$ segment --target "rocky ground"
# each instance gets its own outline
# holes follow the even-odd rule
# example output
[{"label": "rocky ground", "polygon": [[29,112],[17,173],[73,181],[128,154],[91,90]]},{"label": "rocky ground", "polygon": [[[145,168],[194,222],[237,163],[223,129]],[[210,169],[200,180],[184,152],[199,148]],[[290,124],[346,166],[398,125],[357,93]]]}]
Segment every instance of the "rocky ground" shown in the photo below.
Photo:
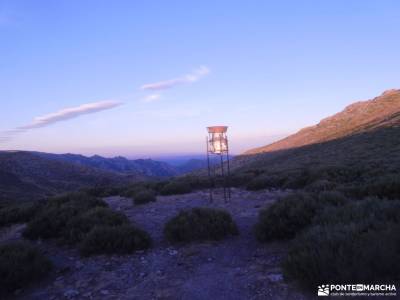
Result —
[{"label": "rocky ground", "polygon": [[[83,259],[75,249],[60,247],[52,243],[38,243],[55,264],[55,269],[49,279],[28,290],[18,291],[13,298],[18,299],[174,299],[288,299],[310,299],[284,281],[279,264],[287,246],[281,243],[259,244],[255,239],[252,229],[260,209],[276,200],[284,192],[278,191],[249,192],[233,188],[231,202],[225,203],[219,190],[213,203],[209,203],[207,190],[184,195],[158,197],[156,202],[140,206],[133,206],[131,199],[112,197],[105,199],[112,208],[126,214],[130,220],[149,232],[153,238],[154,244],[151,250],[124,256],[97,256]],[[240,235],[217,242],[194,243],[186,246],[173,246],[164,240],[162,232],[165,222],[180,210],[197,206],[206,206],[226,209],[231,213],[240,230]],[[23,225],[16,225],[1,233],[1,240],[19,239]]]}]

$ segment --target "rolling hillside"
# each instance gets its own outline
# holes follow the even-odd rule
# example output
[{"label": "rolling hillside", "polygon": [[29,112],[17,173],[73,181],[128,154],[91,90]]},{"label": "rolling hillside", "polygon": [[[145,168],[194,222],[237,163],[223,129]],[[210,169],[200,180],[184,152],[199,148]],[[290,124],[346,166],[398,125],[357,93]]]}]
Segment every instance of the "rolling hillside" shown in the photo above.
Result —
[{"label": "rolling hillside", "polygon": [[119,174],[66,162],[48,159],[30,152],[18,151],[0,151],[0,200],[27,200],[34,199],[61,192],[70,191],[89,186],[104,184],[117,184],[125,181],[129,179],[136,179],[133,176],[129,178]]},{"label": "rolling hillside", "polygon": [[37,152],[33,153],[47,159],[72,163],[83,166],[100,169],[101,170],[130,175],[139,175],[153,177],[167,177],[176,175],[179,173],[177,169],[164,162],[157,161],[150,159],[140,159],[130,160],[124,157],[119,156],[111,158],[107,158],[97,155],[89,157],[77,154],[56,154]]},{"label": "rolling hillside", "polygon": [[248,177],[250,187],[255,189],[273,187],[301,188],[312,185],[323,184],[331,186],[350,185],[370,185],[375,181],[390,177],[390,181],[400,177],[400,90],[391,90],[372,100],[356,103],[349,106],[343,111],[331,117],[324,119],[317,125],[302,129],[297,133],[270,145],[250,150],[233,160],[232,167],[234,175]]},{"label": "rolling hillside", "polygon": [[352,104],[345,108],[343,111],[322,120],[316,125],[304,128],[298,132],[272,144],[249,150],[244,155],[262,153],[298,147],[318,143],[324,142],[371,130],[384,127],[389,127],[398,124],[400,120],[400,90],[393,89],[385,92],[382,95],[371,100],[358,102]]}]

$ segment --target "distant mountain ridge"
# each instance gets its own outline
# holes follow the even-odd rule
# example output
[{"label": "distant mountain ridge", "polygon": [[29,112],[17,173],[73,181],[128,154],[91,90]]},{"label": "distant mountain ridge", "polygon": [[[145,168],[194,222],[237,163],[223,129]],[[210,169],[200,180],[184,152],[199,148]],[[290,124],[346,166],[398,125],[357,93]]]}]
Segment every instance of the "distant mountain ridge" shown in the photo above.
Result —
[{"label": "distant mountain ridge", "polygon": [[71,163],[59,160],[49,159],[31,152],[23,151],[0,151],[0,200],[31,200],[62,192],[71,191],[90,186],[108,184],[118,184],[132,180],[136,180],[142,178],[139,175],[129,176]]},{"label": "distant mountain ridge", "polygon": [[107,158],[97,155],[89,157],[77,154],[57,154],[28,151],[0,151],[0,200],[27,199],[39,198],[58,193],[76,190],[91,186],[112,184],[113,185],[124,184],[131,181],[146,180],[152,178],[165,178],[186,173],[205,166],[206,161],[196,160],[190,161],[180,166],[172,166],[168,163],[149,159],[129,159],[119,156],[112,158]]},{"label": "distant mountain ridge", "polygon": [[246,151],[244,155],[263,153],[299,147],[307,145],[325,142],[359,133],[366,132],[374,129],[393,126],[400,123],[400,89],[393,89],[384,92],[383,94],[371,100],[356,102],[346,107],[343,111],[322,120],[316,125],[304,128],[296,133],[269,145],[264,146]]},{"label": "distant mountain ridge", "polygon": [[72,163],[88,167],[96,168],[101,170],[113,172],[130,175],[140,175],[152,177],[167,177],[176,175],[179,173],[177,169],[164,162],[157,161],[150,159],[140,159],[130,160],[121,156],[111,158],[107,158],[97,155],[89,157],[77,154],[55,154],[39,152],[32,152],[35,154],[44,158]]}]

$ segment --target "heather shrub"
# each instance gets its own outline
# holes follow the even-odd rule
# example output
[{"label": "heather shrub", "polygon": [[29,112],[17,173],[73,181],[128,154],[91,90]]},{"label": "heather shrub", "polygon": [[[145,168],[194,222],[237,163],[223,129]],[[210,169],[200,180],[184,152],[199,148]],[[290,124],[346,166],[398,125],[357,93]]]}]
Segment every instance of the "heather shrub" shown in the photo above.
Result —
[{"label": "heather shrub", "polygon": [[97,226],[117,226],[129,223],[127,217],[123,214],[112,210],[108,208],[100,207],[96,207],[92,209],[85,212],[74,217],[67,223],[66,227],[62,232],[64,240],[70,243],[76,243],[82,241],[90,230]]},{"label": "heather shrub", "polygon": [[56,238],[60,237],[68,221],[79,214],[81,212],[76,207],[68,206],[63,207],[51,207],[47,208],[41,212],[32,220],[27,224],[27,226],[23,232],[23,237],[34,240],[35,239],[47,239]]},{"label": "heather shrub", "polygon": [[4,207],[0,209],[0,227],[16,223],[23,223],[27,222],[33,218],[40,208],[40,202],[26,202],[28,203],[12,204]]},{"label": "heather shrub", "polygon": [[23,242],[14,242],[11,243],[0,245],[0,296],[14,291],[15,290],[27,287],[32,282],[42,279],[51,270],[52,266],[51,262],[45,257],[35,248],[27,243]]},{"label": "heather shrub", "polygon": [[265,189],[270,188],[277,187],[282,185],[284,181],[284,178],[282,178],[276,175],[261,175],[257,177],[256,177],[248,182],[246,186],[247,191],[248,190],[252,190],[252,191]]},{"label": "heather shrub", "polygon": [[381,200],[377,198],[371,198],[361,201],[355,201],[349,202],[342,206],[328,206],[313,219],[313,226],[301,234],[293,241],[286,259],[283,263],[285,274],[289,277],[299,281],[304,286],[314,288],[318,284],[329,282],[333,284],[354,281],[375,283],[395,280],[400,275],[400,202],[396,201]]},{"label": "heather shrub", "polygon": [[254,175],[247,173],[240,173],[236,172],[232,174],[231,174],[229,178],[229,185],[233,187],[237,187],[246,186],[250,181],[254,179]]},{"label": "heather shrub", "polygon": [[121,192],[121,188],[115,187],[99,186],[98,186],[84,190],[85,193],[90,196],[99,197],[106,197],[119,195]]},{"label": "heather shrub", "polygon": [[177,181],[172,181],[168,183],[160,190],[160,194],[163,195],[174,195],[190,193],[192,191],[190,185],[186,183]]},{"label": "heather shrub", "polygon": [[283,184],[280,185],[284,188],[295,189],[299,189],[304,187],[311,181],[309,171],[308,169],[302,169],[300,170],[294,171],[286,173],[281,175],[284,179]]},{"label": "heather shrub", "polygon": [[135,205],[138,205],[156,201],[156,198],[155,193],[149,190],[144,190],[135,194],[134,198],[133,196],[133,201]]},{"label": "heather shrub", "polygon": [[376,198],[368,198],[362,201],[352,201],[343,206],[337,207],[327,207],[316,216],[313,222],[318,225],[329,225],[342,224],[361,223],[365,225],[371,224],[371,226],[377,226],[391,222],[400,224],[400,202],[394,201],[383,200]]},{"label": "heather shrub", "polygon": [[44,239],[57,238],[61,237],[66,226],[69,221],[78,215],[94,207],[103,207],[107,206],[105,202],[94,197],[92,197],[82,193],[75,193],[49,199],[45,205],[41,208],[37,214],[27,225],[23,233],[23,236],[29,239]]},{"label": "heather shrub", "polygon": [[380,177],[366,185],[363,192],[367,196],[377,196],[381,198],[396,199],[400,200],[400,174],[394,174],[392,175],[388,175]]},{"label": "heather shrub", "polygon": [[149,190],[147,188],[142,185],[134,185],[126,188],[120,195],[129,198],[134,198],[136,195],[137,194],[143,191]]},{"label": "heather shrub", "polygon": [[317,198],[318,200],[319,205],[324,205],[326,204],[336,206],[344,205],[344,204],[349,201],[347,199],[341,192],[332,190],[333,191],[323,191],[319,193]]},{"label": "heather shrub", "polygon": [[[373,229],[361,224],[352,223],[348,224],[340,224],[329,226],[314,226],[293,241],[287,256],[283,264],[284,273],[286,277],[296,280],[302,285],[313,290],[320,284],[341,284],[348,282],[386,283],[397,280],[400,273],[400,229],[399,224],[388,224],[378,229]],[[384,241],[384,248],[381,242]]]},{"label": "heather shrub", "polygon": [[310,195],[305,193],[293,193],[277,201],[267,208],[260,211],[257,224],[256,223],[255,230],[256,236],[259,241],[264,242],[277,239],[288,239],[292,238],[300,231],[311,224],[314,217],[319,207],[318,201]]},{"label": "heather shrub", "polygon": [[144,231],[136,227],[129,225],[122,225],[120,226],[104,226],[96,227],[89,232],[81,243],[79,247],[82,255],[89,256],[87,255],[106,254],[128,254],[138,250],[143,250],[149,248],[151,245],[151,237]]},{"label": "heather shrub", "polygon": [[167,239],[171,242],[185,242],[209,240],[219,240],[224,238],[229,235],[237,235],[238,231],[237,227],[230,214],[223,210],[207,208],[192,208],[194,209],[179,212],[179,214],[172,218],[165,224],[164,233]]},{"label": "heather shrub", "polygon": [[337,185],[333,182],[329,180],[325,179],[319,179],[315,181],[314,181],[306,186],[305,189],[306,191],[311,192],[317,192],[333,190],[336,186]]}]

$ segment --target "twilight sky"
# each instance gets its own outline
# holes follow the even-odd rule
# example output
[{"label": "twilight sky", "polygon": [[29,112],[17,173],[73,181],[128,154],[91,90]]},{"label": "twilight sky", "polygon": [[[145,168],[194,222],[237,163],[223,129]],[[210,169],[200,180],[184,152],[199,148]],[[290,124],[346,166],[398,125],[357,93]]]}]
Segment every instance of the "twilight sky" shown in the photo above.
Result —
[{"label": "twilight sky", "polygon": [[22,149],[44,151],[141,157],[204,152],[205,127],[211,125],[228,125],[231,147],[234,153],[265,144],[315,122],[342,109],[350,103],[375,97],[387,89],[400,87],[400,1],[337,0],[333,1],[110,1],[92,0],[38,1],[0,0],[0,150]]}]

